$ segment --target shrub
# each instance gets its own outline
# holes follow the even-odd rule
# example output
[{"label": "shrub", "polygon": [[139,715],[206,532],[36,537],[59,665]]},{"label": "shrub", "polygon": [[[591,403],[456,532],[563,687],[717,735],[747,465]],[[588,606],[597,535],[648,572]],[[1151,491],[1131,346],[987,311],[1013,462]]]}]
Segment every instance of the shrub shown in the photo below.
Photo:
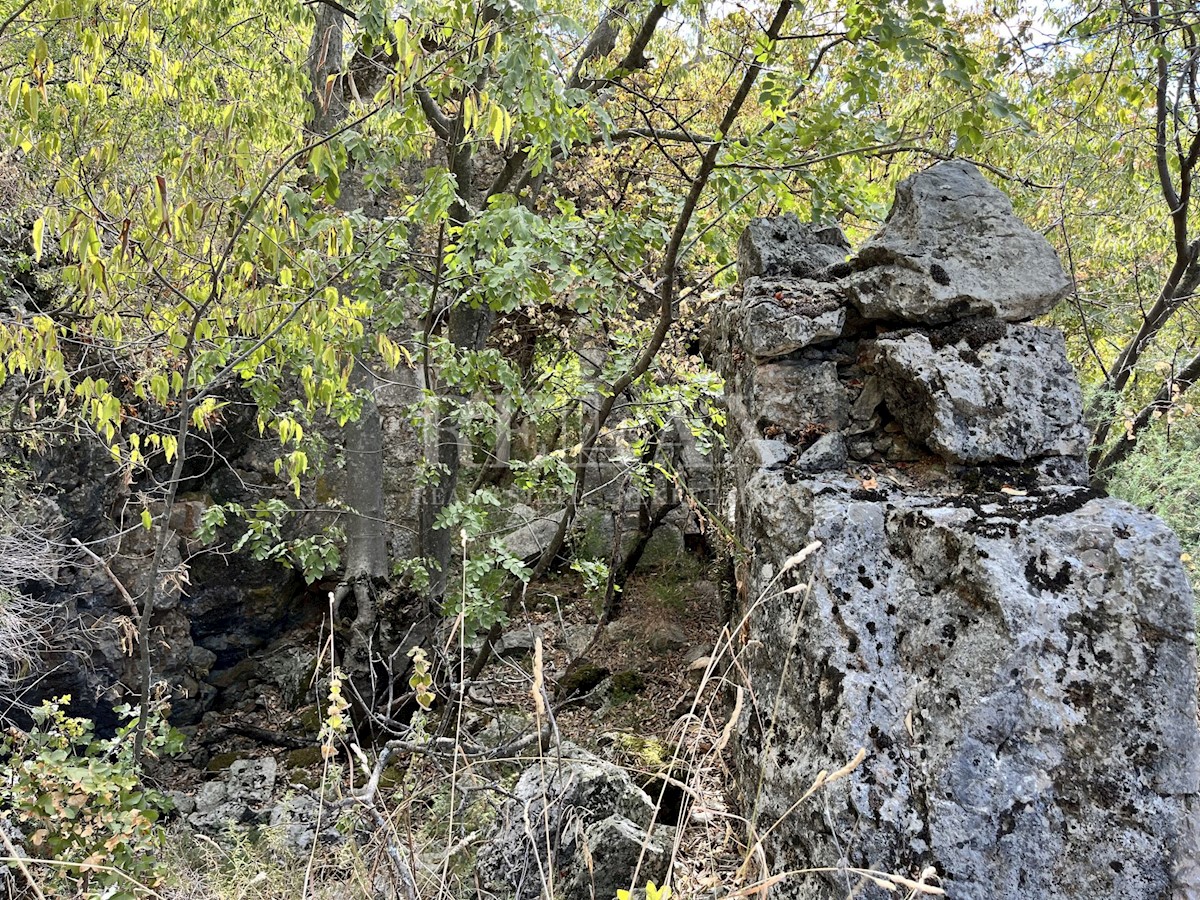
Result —
[{"label": "shrub", "polygon": [[[91,720],[68,716],[61,707],[71,698],[61,697],[33,710],[34,724],[28,733],[12,728],[0,743],[0,760],[8,759],[7,773],[0,785],[0,808],[11,810],[26,839],[30,856],[55,862],[45,868],[45,886],[51,895],[101,897],[111,900],[139,897],[162,876],[155,858],[163,840],[158,816],[170,806],[166,796],[144,787],[133,749],[132,735],[138,721],[128,705],[115,710],[127,722],[112,739],[95,739]],[[182,735],[169,726],[158,709],[147,731],[147,749],[152,753],[176,753],[182,745]]]}]

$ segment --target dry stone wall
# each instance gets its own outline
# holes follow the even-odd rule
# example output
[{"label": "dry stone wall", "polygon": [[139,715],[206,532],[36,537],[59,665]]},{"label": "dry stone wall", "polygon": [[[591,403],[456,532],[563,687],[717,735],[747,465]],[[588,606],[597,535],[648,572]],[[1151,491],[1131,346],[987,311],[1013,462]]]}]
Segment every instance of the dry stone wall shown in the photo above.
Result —
[{"label": "dry stone wall", "polygon": [[[725,361],[738,533],[751,554],[742,577],[749,620],[746,651],[757,704],[745,713],[735,750],[740,788],[774,872],[826,866],[830,875],[788,878],[771,895],[783,898],[844,898],[860,887],[849,866],[914,875],[933,865],[948,896],[961,900],[1200,897],[1197,802],[1200,768],[1192,598],[1174,535],[1156,517],[1088,489],[1081,396],[1058,331],[1026,323],[1052,308],[1069,286],[1051,246],[1014,216],[1008,199],[967,162],[939,164],[901,183],[887,224],[853,256],[837,230],[812,228],[792,217],[754,221],[740,242],[742,294],[725,309],[716,337]],[[812,801],[791,808],[821,769],[835,770],[865,749],[863,764]],[[816,540],[822,548],[789,571],[787,560]],[[891,896],[868,884],[855,897]]]}]

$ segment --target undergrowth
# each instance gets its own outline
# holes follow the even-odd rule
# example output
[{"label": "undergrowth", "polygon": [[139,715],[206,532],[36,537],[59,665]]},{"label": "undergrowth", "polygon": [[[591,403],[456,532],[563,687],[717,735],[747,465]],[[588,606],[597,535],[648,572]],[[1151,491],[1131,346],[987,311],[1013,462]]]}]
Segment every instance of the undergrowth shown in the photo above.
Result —
[{"label": "undergrowth", "polygon": [[[420,666],[411,685],[422,707],[411,725],[383,723],[393,736],[371,748],[360,744],[346,714],[348,684],[333,665],[332,642],[319,654],[324,715],[317,739],[322,746],[320,784],[306,794],[312,837],[304,849],[287,830],[292,824],[233,826],[222,837],[197,834],[180,822],[164,827],[158,817],[166,799],[143,787],[123,733],[110,741],[95,741],[88,723],[67,717],[57,705],[44,708],[35,730],[9,738],[15,765],[3,799],[19,811],[13,822],[31,857],[18,862],[9,851],[9,885],[28,886],[37,897],[154,898],[173,900],[338,900],[345,898],[504,898],[505,889],[480,883],[476,857],[493,833],[498,813],[512,798],[515,778],[530,766],[553,767],[559,758],[559,712],[547,688],[548,675],[540,637],[531,656],[521,663],[500,659],[480,682],[528,722],[523,735],[483,744],[463,725],[468,712],[450,716],[454,737],[437,737],[436,712],[450,708],[445,684],[434,684]],[[942,894],[927,870],[915,879],[845,866],[778,873],[768,863],[763,843],[788,815],[858,768],[864,753],[832,770],[815,773],[811,785],[777,821],[761,821],[759,798],[747,798],[751,812],[743,819],[728,800],[733,788],[727,750],[745,716],[770,717],[778,697],[757,697],[747,678],[743,627],[757,602],[740,623],[723,626],[710,655],[692,667],[698,679],[690,702],[666,734],[630,734],[613,743],[623,769],[646,790],[656,809],[642,849],[653,839],[657,820],[674,826],[665,881],[637,864],[620,896],[679,899],[764,896],[780,881],[831,872],[883,887],[899,898]],[[538,870],[549,874],[556,866],[546,842],[535,840]],[[159,727],[153,748],[171,750],[171,734]],[[547,883],[552,898],[557,894],[553,875]],[[780,590],[778,577],[767,590],[773,595]],[[525,829],[538,829],[526,811]]]}]

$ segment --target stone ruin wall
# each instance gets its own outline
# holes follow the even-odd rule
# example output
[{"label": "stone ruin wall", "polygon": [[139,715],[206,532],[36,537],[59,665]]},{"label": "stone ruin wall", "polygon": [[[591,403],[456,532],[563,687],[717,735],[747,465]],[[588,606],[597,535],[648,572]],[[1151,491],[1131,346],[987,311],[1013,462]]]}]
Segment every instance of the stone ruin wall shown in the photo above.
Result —
[{"label": "stone ruin wall", "polygon": [[[740,790],[773,872],[839,864],[912,876],[933,865],[954,900],[1200,897],[1197,802],[1200,767],[1192,597],[1174,535],[1156,517],[1088,489],[1081,393],[1058,330],[1027,324],[1060,301],[1070,285],[1051,246],[1014,216],[1008,199],[967,162],[942,163],[901,183],[886,225],[853,256],[840,230],[807,226],[793,217],[753,221],[740,242],[741,296],[728,303],[716,331],[725,369],[739,536],[749,554],[743,573],[748,666],[756,700],[743,714],[735,754]],[[779,898],[846,898],[859,880],[846,870],[786,880],[771,891]],[[865,749],[861,766],[792,810],[819,771],[838,769]],[[816,540],[822,548],[788,571],[785,561]],[[893,896],[868,885],[856,897]]]}]

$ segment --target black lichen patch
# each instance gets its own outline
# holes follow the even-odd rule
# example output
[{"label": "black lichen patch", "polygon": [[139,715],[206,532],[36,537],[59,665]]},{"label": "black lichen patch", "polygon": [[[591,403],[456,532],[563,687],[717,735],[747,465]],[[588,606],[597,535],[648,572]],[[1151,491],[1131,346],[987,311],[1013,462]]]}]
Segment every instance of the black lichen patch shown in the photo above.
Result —
[{"label": "black lichen patch", "polygon": [[935,350],[965,341],[972,350],[979,350],[984,346],[1004,338],[1008,330],[1007,324],[1000,320],[973,318],[957,322],[929,333],[930,344]]},{"label": "black lichen patch", "polygon": [[1060,493],[1031,494],[1025,497],[1013,497],[1003,493],[980,496],[967,494],[961,496],[944,498],[944,505],[959,508],[967,508],[976,513],[977,518],[962,525],[965,531],[987,538],[1015,537],[1019,531],[1019,523],[1031,521],[1047,517],[1066,515],[1079,509],[1091,500],[1105,496],[1102,492],[1090,489],[1078,489]]},{"label": "black lichen patch", "polygon": [[888,497],[887,493],[876,489],[870,489],[861,488],[850,491],[850,498],[857,501],[866,501],[875,502],[886,501]]},{"label": "black lichen patch", "polygon": [[1036,559],[1030,558],[1025,567],[1025,575],[1030,584],[1034,587],[1049,592],[1063,591],[1071,582],[1071,567],[1065,560],[1054,573],[1049,573],[1050,562],[1048,558],[1047,551],[1043,549]]}]

